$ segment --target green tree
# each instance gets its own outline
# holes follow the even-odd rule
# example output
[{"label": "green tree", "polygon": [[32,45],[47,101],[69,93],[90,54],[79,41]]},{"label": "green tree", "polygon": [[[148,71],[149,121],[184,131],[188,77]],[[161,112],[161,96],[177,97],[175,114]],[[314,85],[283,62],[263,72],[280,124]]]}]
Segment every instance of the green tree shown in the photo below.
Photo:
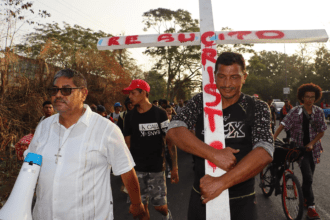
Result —
[{"label": "green tree", "polygon": [[[190,93],[194,92],[196,88],[198,88],[202,81],[200,55],[200,46],[169,46],[165,47],[150,47],[146,49],[144,53],[156,59],[157,61],[152,69],[163,75],[167,80],[167,85],[166,98],[170,100],[174,100],[178,93],[176,92],[185,90],[186,91],[190,90]],[[143,21],[145,25],[144,31],[153,29],[157,33],[173,33],[196,32],[200,32],[198,19],[192,19],[190,12],[180,9],[175,11],[163,8],[159,8],[148,11],[143,14]],[[227,51],[250,52],[253,50],[247,49],[253,45],[240,45],[218,45],[218,51]],[[229,28],[223,28],[223,30],[229,30]],[[187,97],[181,97],[179,98],[187,99]],[[187,93],[180,93],[182,95]],[[194,88],[191,88],[193,84]]]},{"label": "green tree", "polygon": [[314,71],[314,75],[315,81],[316,79],[315,84],[318,84],[324,90],[330,90],[330,50],[329,50],[323,45],[316,51],[315,52],[315,57],[313,67]]},{"label": "green tree", "polygon": [[158,73],[155,71],[149,71],[149,72],[145,74],[145,81],[150,85],[150,89],[149,100],[152,102],[154,100],[164,99],[165,98],[166,90],[166,82],[162,75]]},{"label": "green tree", "polygon": [[[97,50],[97,42],[100,37],[111,36],[101,31],[95,32],[87,27],[87,29],[77,25],[71,26],[65,23],[63,28],[56,23],[52,24],[46,24],[36,28],[35,31],[27,35],[25,43],[17,46],[17,50],[20,54],[33,59],[37,59],[42,61],[46,64],[50,64],[62,68],[72,68],[84,74],[88,81],[90,93],[87,99],[97,104],[102,104],[113,103],[117,100],[123,100],[123,95],[121,90],[129,84],[132,78],[139,70],[138,66],[134,66],[134,61],[124,52],[125,56],[122,56],[122,60],[123,68],[117,60],[119,51],[114,52],[110,51],[101,51]],[[40,71],[41,76],[36,76],[37,80],[42,84],[45,77],[52,79],[52,76],[45,76],[45,71]],[[131,75],[130,70],[135,70]]]},{"label": "green tree", "polygon": [[[186,47],[180,46],[169,46],[167,47],[150,47],[146,49],[144,53],[158,60],[155,64],[153,69],[162,75],[162,76],[167,78],[166,100],[174,100],[174,94],[170,92],[173,91],[176,80],[181,80],[182,73],[186,71],[188,64],[191,69],[192,75],[201,74],[196,70],[196,66],[189,65],[189,63],[195,63],[199,60],[200,52],[200,48],[197,46],[190,46]],[[199,24],[198,20],[192,18],[189,12],[181,9],[174,11],[168,9],[158,8],[159,9],[154,9],[144,13],[143,15],[145,27],[144,30],[154,29],[158,34],[162,33],[193,32],[199,32]]]},{"label": "green tree", "polygon": [[300,76],[301,63],[299,62],[299,58],[296,54],[289,56],[286,54],[275,51],[263,51],[254,54],[250,59],[247,67],[247,71],[249,74],[245,86],[243,86],[243,92],[247,93],[251,95],[256,93],[260,95],[262,99],[267,99],[270,95],[274,98],[283,98],[283,87],[291,87],[291,93],[289,98],[294,98],[293,90],[292,88],[297,84],[297,80]]}]

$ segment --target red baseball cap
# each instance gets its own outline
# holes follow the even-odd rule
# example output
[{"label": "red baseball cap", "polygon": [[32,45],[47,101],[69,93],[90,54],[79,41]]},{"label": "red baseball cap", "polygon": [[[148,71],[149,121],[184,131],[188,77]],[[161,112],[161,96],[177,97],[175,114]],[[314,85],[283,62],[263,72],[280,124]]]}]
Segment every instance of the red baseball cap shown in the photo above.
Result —
[{"label": "red baseball cap", "polygon": [[139,79],[135,79],[137,80],[133,80],[129,86],[129,87],[126,88],[121,91],[125,94],[129,94],[129,92],[135,89],[139,89],[137,88],[144,90],[148,92],[150,92],[150,87],[148,83],[143,80]]}]

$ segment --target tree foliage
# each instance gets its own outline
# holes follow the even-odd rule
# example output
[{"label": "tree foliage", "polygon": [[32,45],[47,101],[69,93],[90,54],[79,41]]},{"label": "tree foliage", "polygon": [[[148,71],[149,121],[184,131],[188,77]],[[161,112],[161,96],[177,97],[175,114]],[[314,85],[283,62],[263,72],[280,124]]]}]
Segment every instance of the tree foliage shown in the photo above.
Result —
[{"label": "tree foliage", "polygon": [[[123,95],[120,91],[129,84],[132,77],[130,70],[134,69],[133,74],[139,71],[138,67],[134,66],[134,62],[125,51],[122,51],[122,64],[124,68],[120,65],[117,59],[119,51],[98,51],[96,44],[99,38],[109,36],[111,36],[101,31],[95,32],[88,28],[84,28],[78,25],[71,26],[65,23],[62,28],[58,23],[42,25],[34,29],[36,30],[26,36],[25,44],[17,45],[17,51],[19,54],[29,58],[42,60],[47,64],[62,68],[72,68],[84,74],[88,81],[90,93],[87,100],[100,104],[112,106],[114,102],[123,100]],[[130,63],[125,69],[126,63]],[[40,75],[39,79],[44,78]]]},{"label": "tree foliage", "polygon": [[[166,98],[173,101],[178,94],[177,92],[181,91],[180,98],[187,99],[188,97],[181,97],[192,93],[195,89],[191,87],[199,88],[202,80],[200,56],[201,56],[200,46],[168,46],[166,47],[150,47],[146,49],[144,53],[156,59],[157,61],[154,66],[153,69],[167,78],[167,83]],[[143,14],[144,30],[146,31],[151,29],[157,32],[158,34],[163,33],[173,33],[196,32],[200,32],[198,19],[193,19],[189,11],[179,9],[175,11],[162,8],[157,9],[149,10]],[[222,51],[251,52],[249,48],[253,45],[237,45],[218,45],[218,52]],[[190,90],[190,93],[183,92],[184,89],[186,91]],[[223,30],[229,30],[229,28],[223,28]]]},{"label": "tree foliage", "polygon": [[164,99],[165,94],[166,90],[166,82],[162,75],[158,73],[155,71],[149,71],[149,72],[145,74],[145,81],[147,81],[150,86],[150,90],[149,99],[151,102],[154,100]]},{"label": "tree foliage", "polygon": [[[13,56],[12,52],[12,48],[18,32],[24,24],[40,24],[36,20],[36,18],[29,18],[28,15],[35,14],[35,9],[33,9],[33,3],[22,0],[0,0],[0,51],[4,57],[0,63],[0,70],[1,80],[0,82],[1,86],[0,90],[0,94],[6,93],[8,86],[8,71],[9,67],[12,63],[11,56]],[[47,11],[43,10],[39,10],[38,16],[42,18],[50,17],[50,15]]]},{"label": "tree foliage", "polygon": [[320,86],[324,90],[330,90],[329,80],[330,70],[330,52],[324,45],[320,45],[317,49],[308,48],[306,44],[301,44],[298,51],[294,54],[290,56],[286,54],[274,51],[262,51],[254,54],[250,59],[247,68],[249,75],[243,88],[243,92],[250,94],[259,94],[262,99],[266,99],[270,96],[282,99],[286,96],[283,93],[283,87],[290,87],[290,95],[288,96],[293,102],[297,102],[296,95],[298,87],[303,84],[311,82]]}]

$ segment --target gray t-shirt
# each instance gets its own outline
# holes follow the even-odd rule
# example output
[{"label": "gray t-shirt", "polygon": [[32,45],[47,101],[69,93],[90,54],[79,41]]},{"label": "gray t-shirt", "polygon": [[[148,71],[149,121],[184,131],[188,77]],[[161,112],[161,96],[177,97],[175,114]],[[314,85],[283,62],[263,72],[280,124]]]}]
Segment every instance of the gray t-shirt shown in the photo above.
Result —
[{"label": "gray t-shirt", "polygon": [[119,120],[120,113],[118,113],[118,114],[114,112],[114,113],[111,114],[111,115],[113,119],[115,124],[119,123],[118,122],[118,118]]}]

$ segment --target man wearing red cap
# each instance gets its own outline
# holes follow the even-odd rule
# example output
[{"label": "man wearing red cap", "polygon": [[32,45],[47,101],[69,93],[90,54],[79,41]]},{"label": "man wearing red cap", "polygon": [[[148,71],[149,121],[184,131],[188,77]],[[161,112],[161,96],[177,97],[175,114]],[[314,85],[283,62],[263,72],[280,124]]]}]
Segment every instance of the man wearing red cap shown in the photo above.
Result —
[{"label": "man wearing red cap", "polygon": [[[164,160],[165,138],[166,132],[169,122],[165,111],[153,105],[149,102],[149,98],[150,87],[147,82],[138,79],[132,81],[129,87],[125,88],[123,91],[124,94],[129,94],[129,98],[135,108],[131,111],[127,113],[125,120],[124,133],[126,143],[130,150],[136,165],[135,169],[139,180],[142,202],[144,203],[147,214],[144,216],[143,220],[149,220],[148,201],[155,207],[155,209],[163,215],[163,219],[172,220],[172,217],[167,205],[167,200],[166,196],[167,192],[166,185]],[[179,180],[178,175],[177,154],[175,146],[170,145],[169,148],[172,159],[171,183],[177,183]]]}]

